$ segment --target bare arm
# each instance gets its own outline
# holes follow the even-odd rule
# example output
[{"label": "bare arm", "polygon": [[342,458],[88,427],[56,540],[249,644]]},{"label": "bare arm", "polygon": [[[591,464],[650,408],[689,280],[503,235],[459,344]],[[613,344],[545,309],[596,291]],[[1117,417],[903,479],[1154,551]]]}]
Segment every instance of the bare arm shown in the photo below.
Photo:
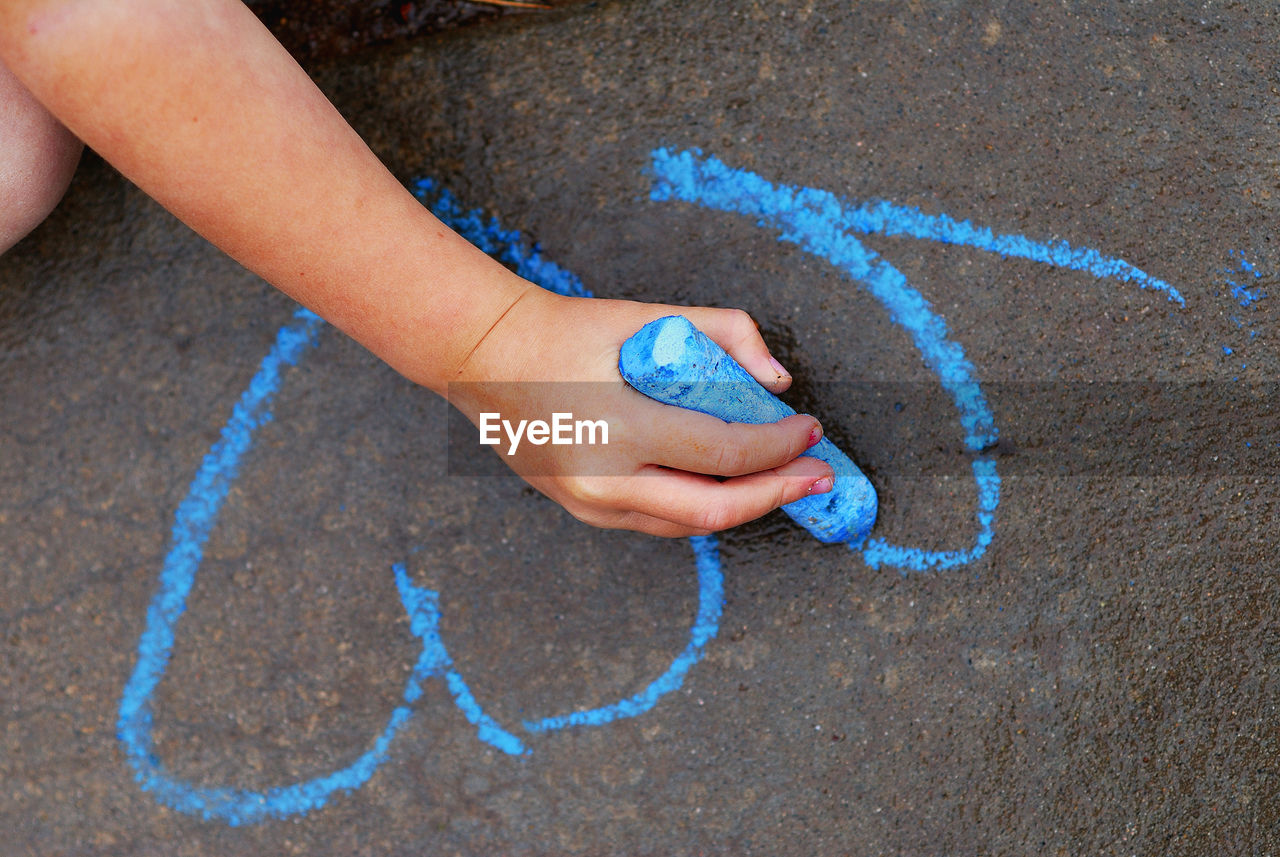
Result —
[{"label": "bare arm", "polygon": [[[44,0],[8,0],[0,6],[0,51],[32,92],[82,140],[187,224],[250,269],[338,326],[410,377],[438,391],[490,325],[526,286],[516,278],[502,278],[487,258],[438,222],[396,181],[280,45],[241,2],[233,0],[117,0],[72,3]],[[450,298],[449,281],[482,276],[488,284],[464,305]],[[442,335],[425,341],[412,332],[425,326]]]},{"label": "bare arm", "polygon": [[[396,181],[281,46],[239,0],[5,0],[0,5],[0,57],[42,103],[81,139],[182,220],[254,272],[342,329],[407,377],[442,394],[453,380],[616,380],[617,346],[644,322],[672,311],[668,307],[556,297],[515,276],[440,223]],[[793,460],[808,444],[817,421],[801,415],[771,426],[728,426],[712,418],[654,404],[622,391],[611,405],[617,420],[634,427],[633,442],[605,453],[620,458],[609,471],[631,476],[589,480],[572,471],[582,461],[539,462],[539,471],[559,474],[529,480],[584,521],[672,535],[730,527],[823,486],[828,466],[809,458]],[[697,309],[685,312],[772,390],[787,386],[749,320],[731,311]],[[540,408],[549,402],[476,401],[455,401],[472,419],[480,408]],[[706,461],[726,463],[708,472],[737,477],[723,482],[687,471]]]}]

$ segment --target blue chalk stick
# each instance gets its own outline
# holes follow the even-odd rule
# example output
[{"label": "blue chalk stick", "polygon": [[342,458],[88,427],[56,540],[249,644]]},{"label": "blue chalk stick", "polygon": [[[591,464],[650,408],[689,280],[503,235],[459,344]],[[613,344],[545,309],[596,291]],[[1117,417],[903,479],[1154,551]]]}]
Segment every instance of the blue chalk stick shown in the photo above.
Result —
[{"label": "blue chalk stick", "polygon": [[[622,345],[618,367],[623,378],[641,393],[660,402],[702,412],[730,422],[761,424],[774,422],[797,412],[766,390],[713,341],[682,316],[670,316],[650,322]],[[804,454],[830,463],[836,475],[832,492],[806,497],[782,507],[784,512],[824,543],[849,542],[859,546],[869,533],[876,519],[877,499],[873,486],[857,466],[826,437]]]}]

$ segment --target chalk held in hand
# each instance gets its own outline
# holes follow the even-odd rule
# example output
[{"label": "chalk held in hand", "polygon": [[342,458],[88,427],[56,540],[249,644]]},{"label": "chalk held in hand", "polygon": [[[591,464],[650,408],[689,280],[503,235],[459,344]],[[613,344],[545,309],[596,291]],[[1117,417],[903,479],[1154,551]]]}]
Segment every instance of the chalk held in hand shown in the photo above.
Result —
[{"label": "chalk held in hand", "polygon": [[[650,322],[622,345],[619,362],[620,375],[635,389],[656,401],[702,412],[730,422],[758,424],[775,422],[797,412],[766,390],[727,354],[723,349],[682,316],[670,316]],[[830,463],[835,475],[833,488],[829,493],[806,497],[781,507],[789,516],[824,543],[849,542],[857,546],[867,537],[875,521],[877,501],[873,486],[856,465],[826,437],[804,453]]]}]

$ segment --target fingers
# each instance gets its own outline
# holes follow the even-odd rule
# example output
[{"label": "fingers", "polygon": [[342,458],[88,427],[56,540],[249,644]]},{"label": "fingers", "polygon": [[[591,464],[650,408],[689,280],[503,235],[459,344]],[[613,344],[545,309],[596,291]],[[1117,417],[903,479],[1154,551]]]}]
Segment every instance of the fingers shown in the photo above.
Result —
[{"label": "fingers", "polygon": [[[829,464],[801,454],[822,439],[822,428],[813,416],[795,415],[771,424],[728,423],[713,416],[661,405],[629,390],[625,399],[602,393],[604,401],[594,402],[619,421],[607,449],[529,449],[520,454],[544,465],[538,474],[516,470],[581,521],[600,527],[620,528],[669,537],[705,534],[736,526],[808,495],[830,491],[834,477]],[[791,376],[771,355],[751,317],[739,310],[671,307],[592,301],[559,307],[580,317],[579,335],[571,341],[558,332],[552,341],[566,340],[567,353],[581,355],[571,366],[537,360],[526,361],[525,369],[554,365],[559,373],[593,379],[616,378],[617,346],[655,313],[681,313],[715,341],[766,389],[778,393],[790,386]],[[544,330],[566,330],[573,327],[554,324]]]},{"label": "fingers", "polygon": [[764,387],[774,393],[783,392],[791,386],[792,376],[770,353],[760,334],[757,326],[748,313],[737,309],[701,309],[687,313],[687,317],[700,329],[715,341]]},{"label": "fingers", "polygon": [[[730,528],[759,517],[778,507],[812,494],[826,493],[832,489],[834,475],[830,466],[819,459],[802,457],[776,468],[721,481],[706,476],[657,468],[619,483],[612,479],[586,480],[576,486],[575,497],[561,499],[562,505],[581,520],[597,526],[631,529],[655,535],[674,537],[703,534]],[[625,496],[625,503],[615,506],[616,512],[602,514],[600,510],[614,504],[608,495]]]},{"label": "fingers", "polygon": [[834,477],[831,467],[819,459],[802,457],[779,467],[722,481],[687,473],[675,472],[639,477],[639,481],[656,483],[651,487],[645,486],[631,501],[638,512],[701,532],[715,532],[736,526],[759,517],[779,507],[809,495],[831,491]]},{"label": "fingers", "polygon": [[719,418],[695,412],[664,407],[643,440],[646,462],[693,473],[734,477],[778,467],[792,460],[820,441],[823,430],[816,418],[808,415],[793,415],[775,423],[761,424],[727,423]]}]

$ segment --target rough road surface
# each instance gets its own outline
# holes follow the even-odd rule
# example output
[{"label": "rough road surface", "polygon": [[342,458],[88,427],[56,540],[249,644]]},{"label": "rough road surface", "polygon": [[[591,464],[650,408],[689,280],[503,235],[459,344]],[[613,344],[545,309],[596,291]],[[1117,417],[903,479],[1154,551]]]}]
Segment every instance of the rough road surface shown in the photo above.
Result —
[{"label": "rough road surface", "polygon": [[53,218],[0,262],[0,855],[805,855],[1266,855],[1280,851],[1280,585],[1277,581],[1278,155],[1280,24],[1273,4],[1231,4],[707,2],[633,1],[577,5],[360,52],[319,66],[319,83],[406,185],[430,177],[465,211],[476,207],[599,295],[747,307],[799,383],[793,402],[814,412],[877,485],[881,518],[866,550],[821,545],[779,513],[700,545],[590,530],[511,478],[450,475],[446,408],[330,329],[309,327],[288,300],[236,266],[92,157]]}]

